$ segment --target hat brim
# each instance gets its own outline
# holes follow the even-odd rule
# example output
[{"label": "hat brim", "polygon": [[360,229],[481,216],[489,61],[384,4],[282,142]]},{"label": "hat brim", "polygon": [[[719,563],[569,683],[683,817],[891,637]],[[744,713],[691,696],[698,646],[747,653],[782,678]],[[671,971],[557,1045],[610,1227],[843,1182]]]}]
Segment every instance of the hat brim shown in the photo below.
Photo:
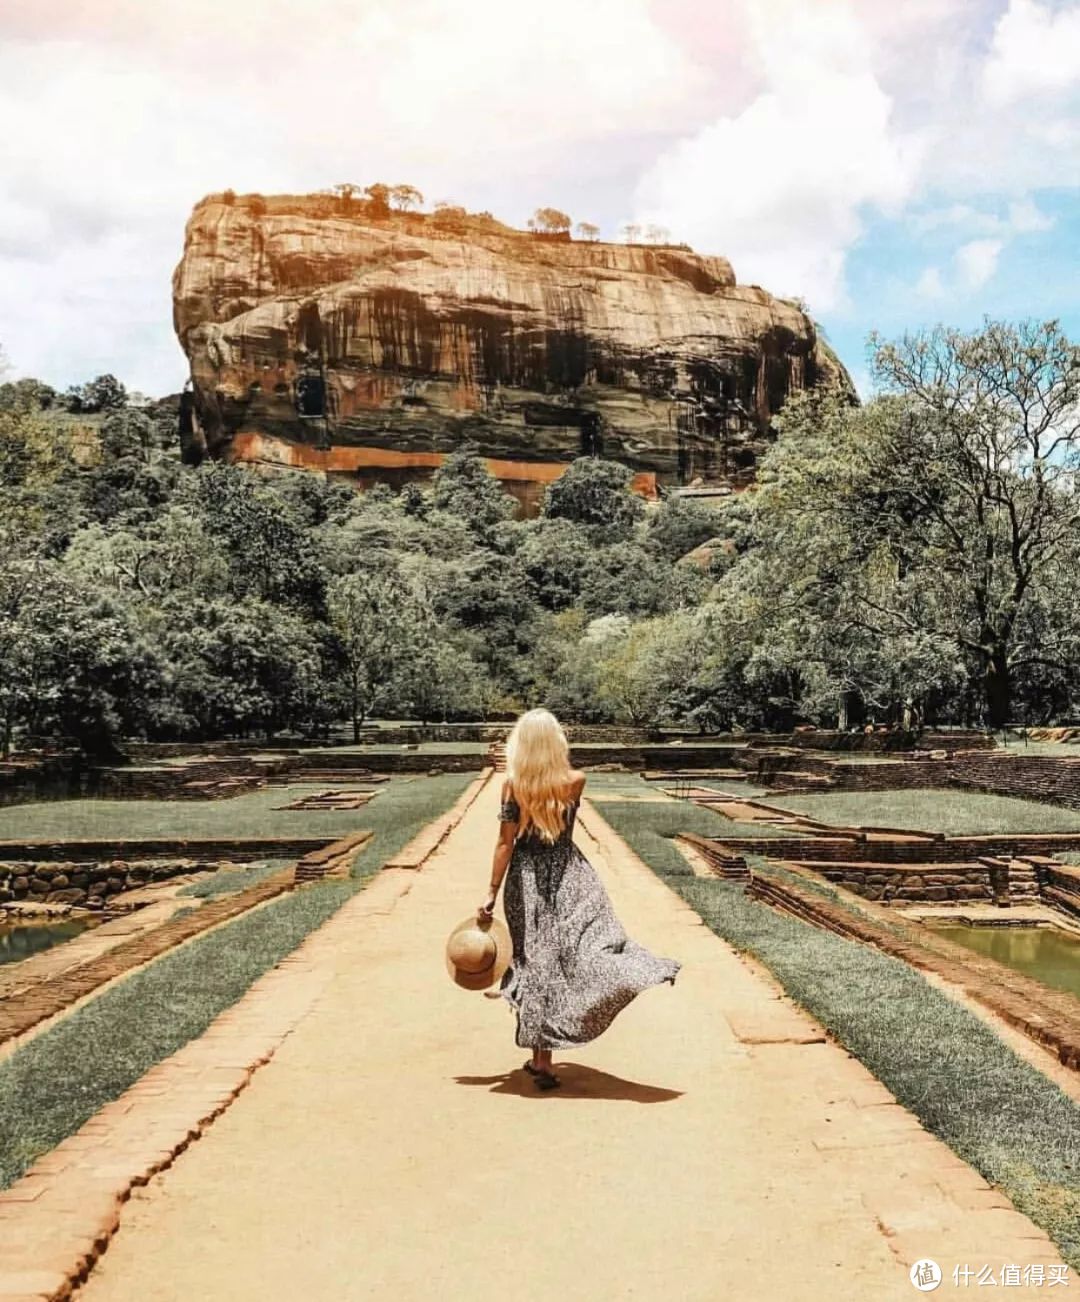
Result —
[{"label": "hat brim", "polygon": [[[462,988],[474,990],[486,989],[500,981],[510,964],[512,956],[512,941],[506,924],[500,919],[493,917],[489,922],[480,923],[475,914],[460,922],[450,934],[444,954],[446,968],[453,981]],[[457,967],[449,956],[450,941],[458,932],[478,925],[489,934],[495,942],[496,953],[492,965],[480,972],[469,972]]]}]

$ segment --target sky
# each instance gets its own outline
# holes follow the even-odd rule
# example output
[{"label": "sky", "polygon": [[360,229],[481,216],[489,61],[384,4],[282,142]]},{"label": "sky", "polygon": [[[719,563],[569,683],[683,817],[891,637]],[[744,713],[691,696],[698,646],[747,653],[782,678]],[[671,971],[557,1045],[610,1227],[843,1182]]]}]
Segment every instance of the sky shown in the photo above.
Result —
[{"label": "sky", "polygon": [[803,299],[867,396],[867,337],[875,329],[889,339],[941,323],[970,330],[985,317],[1059,319],[1075,339],[1080,331],[1080,4],[1047,0],[411,0],[0,0],[0,118],[7,126],[0,178],[0,342],[10,378],[31,374],[61,389],[111,371],[129,387],[155,396],[179,391],[188,372],[172,329],[170,280],[193,203],[214,191],[305,192],[340,183],[411,183],[432,203],[443,198],[521,226],[539,205],[554,205],[616,239],[625,223],[660,224],[701,252],[728,256],[739,281]]}]

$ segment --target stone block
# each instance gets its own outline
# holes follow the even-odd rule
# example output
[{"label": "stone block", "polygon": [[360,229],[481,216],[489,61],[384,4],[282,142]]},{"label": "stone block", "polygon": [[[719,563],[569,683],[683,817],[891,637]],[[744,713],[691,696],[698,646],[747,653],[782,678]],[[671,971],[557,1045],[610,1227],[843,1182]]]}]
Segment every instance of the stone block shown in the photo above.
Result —
[{"label": "stone block", "polygon": [[48,895],[46,903],[65,903],[70,904],[81,903],[85,897],[85,891],[76,887],[69,887],[65,889],[52,890]]}]

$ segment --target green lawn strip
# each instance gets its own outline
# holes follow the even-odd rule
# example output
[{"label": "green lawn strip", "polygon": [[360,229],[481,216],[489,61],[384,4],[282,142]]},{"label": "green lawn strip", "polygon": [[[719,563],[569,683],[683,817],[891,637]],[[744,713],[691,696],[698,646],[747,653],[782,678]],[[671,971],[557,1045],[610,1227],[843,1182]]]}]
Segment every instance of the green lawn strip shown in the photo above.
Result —
[{"label": "green lawn strip", "polygon": [[[803,835],[793,829],[767,824],[735,821],[717,810],[709,809],[686,800],[674,800],[670,802],[605,800],[605,791],[590,791],[586,793],[607,818],[609,810],[620,809],[619,817],[631,820],[645,832],[669,839],[682,832],[690,832],[707,837],[783,838]],[[648,785],[639,778],[637,792],[648,792]],[[635,794],[631,789],[626,788],[618,794]],[[678,851],[671,847],[673,853],[682,858]]]},{"label": "green lawn strip", "polygon": [[663,831],[647,832],[645,811],[665,808],[611,804],[602,813],[636,851],[702,918],[717,935],[766,964],[789,994],[854,1054],[927,1128],[1008,1195],[1015,1205],[1050,1235],[1073,1268],[1080,1268],[1080,1108],[1042,1073],[1015,1054],[983,1021],[929,984],[916,969],[869,946],[841,938],[751,899],[739,883],[694,877],[684,863],[668,868],[678,853]]},{"label": "green lawn strip", "polygon": [[771,804],[839,825],[903,827],[916,831],[939,831],[955,835],[1080,831],[1080,811],[1015,798],[959,789],[928,789],[780,794],[769,798]]},{"label": "green lawn strip", "polygon": [[[364,825],[365,810],[286,810],[278,808],[320,789],[348,790],[366,787],[361,774],[353,782],[264,788],[243,795],[213,801],[80,799],[17,805],[0,809],[0,839],[227,838],[341,836]],[[477,774],[452,775],[469,780]]]},{"label": "green lawn strip", "polygon": [[415,744],[388,742],[366,742],[358,744],[337,745],[316,752],[321,759],[325,760],[325,767],[333,767],[332,762],[333,755],[340,753],[361,754],[370,753],[375,755],[408,751],[426,755],[454,755],[467,754],[471,756],[484,756],[489,748],[489,742],[472,742],[426,741]]},{"label": "green lawn strip", "polygon": [[292,859],[273,859],[264,861],[258,861],[220,870],[200,881],[194,882],[184,887],[178,892],[178,896],[214,899],[246,889],[278,871],[289,866],[296,861]]},{"label": "green lawn strip", "polygon": [[388,784],[354,819],[375,832],[350,880],[326,882],[283,896],[182,946],[108,989],[0,1062],[0,1189],[13,1183],[35,1160],[77,1130],[105,1104],[119,1096],[152,1067],[204,1031],[214,1018],[238,1000],[256,979],[288,955],[371,878],[376,869],[457,798],[476,774],[450,774]]}]

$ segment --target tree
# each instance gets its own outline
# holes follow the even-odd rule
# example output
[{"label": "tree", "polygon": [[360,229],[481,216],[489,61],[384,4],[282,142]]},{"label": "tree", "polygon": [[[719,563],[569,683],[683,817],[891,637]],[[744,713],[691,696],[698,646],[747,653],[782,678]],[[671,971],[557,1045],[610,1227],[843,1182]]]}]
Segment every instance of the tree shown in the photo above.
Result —
[{"label": "tree", "polygon": [[169,667],[168,721],[185,735],[197,737],[271,735],[284,728],[297,726],[318,710],[324,687],[323,667],[313,625],[275,605],[252,598],[205,601],[191,599],[190,594],[177,594],[163,603],[157,620],[158,646]]},{"label": "tree", "polygon": [[661,225],[650,224],[645,227],[644,235],[646,242],[654,244],[665,244],[670,242],[671,234],[669,229]]},{"label": "tree", "polygon": [[432,479],[431,502],[436,510],[447,512],[462,519],[477,538],[487,546],[493,541],[496,526],[510,519],[516,508],[515,499],[503,489],[499,481],[491,473],[473,444],[465,443],[449,454],[439,466]]},{"label": "tree", "polygon": [[597,616],[609,613],[622,613],[635,617],[653,616],[668,611],[690,596],[700,597],[710,583],[697,572],[691,571],[675,576],[668,565],[635,541],[624,540],[592,548],[592,563],[582,580],[580,601],[587,614]]},{"label": "tree", "polygon": [[593,562],[593,544],[588,530],[575,521],[555,517],[527,521],[522,528],[522,535],[516,557],[529,579],[539,605],[550,611],[559,611],[575,605],[579,600]]},{"label": "tree", "polygon": [[49,732],[76,739],[84,752],[98,760],[114,761],[121,757],[117,738],[139,732],[161,692],[162,664],[142,634],[127,602],[73,581],[53,566],[45,566],[40,575],[41,583],[27,616],[31,626],[48,633],[33,640],[41,649],[29,673],[35,687],[25,716],[32,732]]},{"label": "tree", "polygon": [[464,228],[470,216],[464,207],[442,201],[436,204],[432,220],[438,227],[456,230]]},{"label": "tree", "polygon": [[515,557],[480,548],[472,551],[433,574],[432,608],[443,629],[452,631],[455,643],[467,651],[474,660],[485,665],[495,680],[512,691],[520,689],[532,643],[531,628],[536,609],[525,573]]},{"label": "tree", "polygon": [[[981,330],[968,334],[942,328],[885,345],[875,335],[874,377],[903,400],[896,419],[884,426],[881,452],[891,460],[881,467],[892,519],[907,535],[898,548],[902,565],[920,561],[946,577],[956,602],[950,629],[976,662],[991,727],[1003,726],[1010,714],[1013,675],[1019,668],[1054,659],[1056,648],[1018,642],[1020,615],[1074,541],[1080,521],[1077,471],[1080,466],[1080,349],[1069,341],[1056,321],[1011,325],[987,320]],[[899,615],[894,603],[886,603],[887,618]],[[902,618],[912,625],[910,610]]]},{"label": "tree", "polygon": [[569,231],[572,223],[570,216],[559,210],[548,207],[537,208],[528,223],[529,229],[537,232],[554,234]]},{"label": "tree", "polygon": [[251,597],[317,612],[322,601],[323,583],[320,562],[312,540],[273,488],[261,482],[246,467],[208,462],[189,474],[178,493],[179,503],[195,510],[207,531],[217,538],[229,565],[230,586],[236,597]]},{"label": "tree", "polygon": [[417,188],[406,184],[399,184],[390,188],[389,197],[398,210],[408,211],[423,204],[424,196]]},{"label": "tree", "polygon": [[[970,335],[942,328],[886,345],[875,338],[874,370],[889,392],[861,409],[836,393],[817,391],[792,397],[777,420],[781,436],[761,461],[756,502],[756,545],[727,578],[751,591],[755,565],[779,605],[808,628],[827,628],[832,650],[820,645],[821,662],[838,691],[855,687],[864,697],[891,696],[890,713],[918,714],[920,696],[954,696],[957,658],[977,688],[986,722],[999,727],[1009,718],[1016,676],[1067,669],[1080,631],[1075,602],[1062,603],[1058,575],[1075,563],[1080,512],[1076,474],[1080,445],[1080,354],[1053,322],[1015,327],[990,322]],[[804,636],[797,676],[806,679],[808,637]]]},{"label": "tree", "polygon": [[629,488],[633,472],[624,464],[598,458],[582,457],[574,460],[558,479],[552,482],[546,490],[541,510],[543,516],[551,519],[562,518],[589,526],[611,541],[628,538],[644,515],[645,507],[643,500]]},{"label": "tree", "polygon": [[364,193],[367,197],[370,211],[372,216],[381,217],[389,215],[390,210],[389,201],[391,191],[389,186],[383,183],[374,183],[364,188]]},{"label": "tree", "polygon": [[18,380],[0,384],[0,410],[29,412],[49,410],[56,403],[58,396],[55,390],[50,386],[33,378],[25,377]]},{"label": "tree", "polygon": [[625,223],[621,228],[624,240],[628,244],[636,243],[640,239],[641,233],[641,225],[634,223]]},{"label": "tree", "polygon": [[169,594],[181,592],[203,599],[226,598],[230,589],[230,565],[203,521],[181,507],[173,506],[151,520],[133,527],[108,527],[96,522],[77,531],[62,559],[64,571],[98,590],[126,594],[134,600],[157,605]]},{"label": "tree", "polygon": [[105,374],[97,377],[84,386],[82,392],[82,410],[88,412],[113,411],[123,407],[127,401],[127,389],[114,375]]},{"label": "tree", "polygon": [[39,599],[43,581],[43,565],[40,556],[21,554],[16,536],[6,536],[0,559],[0,756],[6,758],[10,752],[15,726],[28,715],[37,690],[37,667],[42,664],[51,644],[52,627],[41,619],[42,607]]},{"label": "tree", "polygon": [[392,569],[342,575],[332,580],[327,589],[327,605],[330,623],[341,645],[345,677],[346,694],[355,743],[360,741],[360,728],[382,689],[410,658],[413,632],[420,616],[418,603],[402,577]]},{"label": "tree", "polygon": [[[599,662],[598,689],[601,697],[610,703],[617,718],[638,726],[654,727],[670,715],[667,699],[672,683],[683,681],[690,667],[685,656],[685,640],[673,636],[677,621],[669,618],[644,621],[631,625],[624,636],[611,639]],[[678,662],[677,669],[671,663],[674,654]]]},{"label": "tree", "polygon": [[576,229],[578,234],[582,239],[590,241],[597,241],[601,229],[595,224],[585,221],[578,221]]},{"label": "tree", "polygon": [[671,495],[663,499],[659,506],[649,517],[647,529],[647,543],[661,557],[673,563],[706,542],[724,535],[728,528],[723,512],[705,504],[677,495]]}]

